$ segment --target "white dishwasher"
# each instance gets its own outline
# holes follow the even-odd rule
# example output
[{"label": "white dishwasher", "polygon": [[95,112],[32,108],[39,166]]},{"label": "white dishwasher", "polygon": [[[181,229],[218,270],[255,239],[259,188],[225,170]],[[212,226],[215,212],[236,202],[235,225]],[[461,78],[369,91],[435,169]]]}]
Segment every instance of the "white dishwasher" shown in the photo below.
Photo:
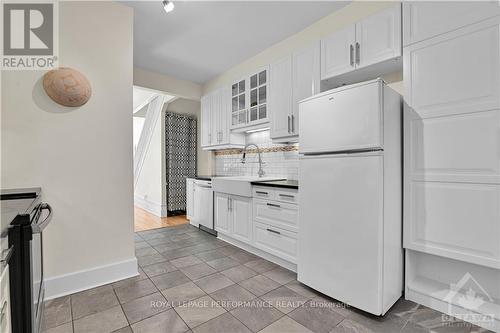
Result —
[{"label": "white dishwasher", "polygon": [[201,180],[194,180],[194,214],[193,218],[195,223],[199,225],[199,228],[210,233],[215,233],[213,221],[213,193],[211,181]]}]

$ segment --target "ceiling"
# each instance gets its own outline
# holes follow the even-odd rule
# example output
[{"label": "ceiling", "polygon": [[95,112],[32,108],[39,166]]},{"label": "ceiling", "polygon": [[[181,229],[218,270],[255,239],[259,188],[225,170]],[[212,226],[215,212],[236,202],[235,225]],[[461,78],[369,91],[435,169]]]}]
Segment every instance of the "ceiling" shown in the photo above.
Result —
[{"label": "ceiling", "polygon": [[329,1],[203,1],[175,1],[175,10],[167,15],[163,10],[161,1],[127,1],[122,3],[134,8],[134,66],[202,84],[232,67],[257,54],[272,45],[298,32],[323,17],[344,6],[347,2]]}]

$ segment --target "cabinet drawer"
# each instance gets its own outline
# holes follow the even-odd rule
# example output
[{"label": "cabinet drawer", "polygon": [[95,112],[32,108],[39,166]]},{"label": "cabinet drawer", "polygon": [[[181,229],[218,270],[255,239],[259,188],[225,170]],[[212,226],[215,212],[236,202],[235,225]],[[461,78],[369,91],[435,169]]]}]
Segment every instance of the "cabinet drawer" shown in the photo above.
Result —
[{"label": "cabinet drawer", "polygon": [[274,200],[275,198],[275,193],[274,189],[266,187],[258,187],[254,186],[253,189],[253,198],[258,198]]},{"label": "cabinet drawer", "polygon": [[260,222],[273,225],[290,231],[297,232],[298,230],[298,209],[297,205],[259,199],[255,199],[253,206],[254,220]]},{"label": "cabinet drawer", "polygon": [[277,200],[283,202],[298,204],[298,191],[293,189],[288,189],[282,188],[284,189],[277,189],[275,192],[275,200]]},{"label": "cabinet drawer", "polygon": [[298,204],[298,192],[296,189],[272,187],[254,186],[253,189],[253,198],[258,198],[262,199],[275,200],[288,203],[293,203]]},{"label": "cabinet drawer", "polygon": [[254,246],[292,263],[296,263],[297,250],[298,244],[297,237],[297,233],[292,232],[266,224],[256,222],[254,225]]}]

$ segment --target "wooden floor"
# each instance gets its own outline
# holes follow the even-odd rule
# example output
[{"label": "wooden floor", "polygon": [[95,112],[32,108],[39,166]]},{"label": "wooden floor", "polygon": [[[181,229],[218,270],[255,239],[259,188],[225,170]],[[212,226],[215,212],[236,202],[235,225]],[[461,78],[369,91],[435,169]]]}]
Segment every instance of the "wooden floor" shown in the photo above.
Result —
[{"label": "wooden floor", "polygon": [[134,228],[135,232],[166,227],[173,226],[181,225],[189,223],[185,215],[174,216],[170,217],[164,217],[162,218],[154,215],[138,207],[134,207]]}]

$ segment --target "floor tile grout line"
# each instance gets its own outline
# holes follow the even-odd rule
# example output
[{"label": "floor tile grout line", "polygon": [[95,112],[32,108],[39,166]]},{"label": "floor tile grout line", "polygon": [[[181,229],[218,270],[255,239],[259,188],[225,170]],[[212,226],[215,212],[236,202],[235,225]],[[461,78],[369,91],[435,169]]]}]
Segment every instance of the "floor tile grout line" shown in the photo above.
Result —
[{"label": "floor tile grout line", "polygon": [[[129,321],[124,309],[123,310],[123,306],[119,299],[115,289],[113,286],[111,286],[114,294],[118,302],[124,316],[127,322],[129,327],[131,326],[130,321]],[[124,327],[120,328],[121,329]]]},{"label": "floor tile grout line", "polygon": [[[184,331],[186,332],[189,331],[193,330],[192,329],[177,311],[175,307],[172,307],[172,308],[176,314],[184,323],[188,329],[189,330]],[[204,297],[203,295],[202,297]]]}]

